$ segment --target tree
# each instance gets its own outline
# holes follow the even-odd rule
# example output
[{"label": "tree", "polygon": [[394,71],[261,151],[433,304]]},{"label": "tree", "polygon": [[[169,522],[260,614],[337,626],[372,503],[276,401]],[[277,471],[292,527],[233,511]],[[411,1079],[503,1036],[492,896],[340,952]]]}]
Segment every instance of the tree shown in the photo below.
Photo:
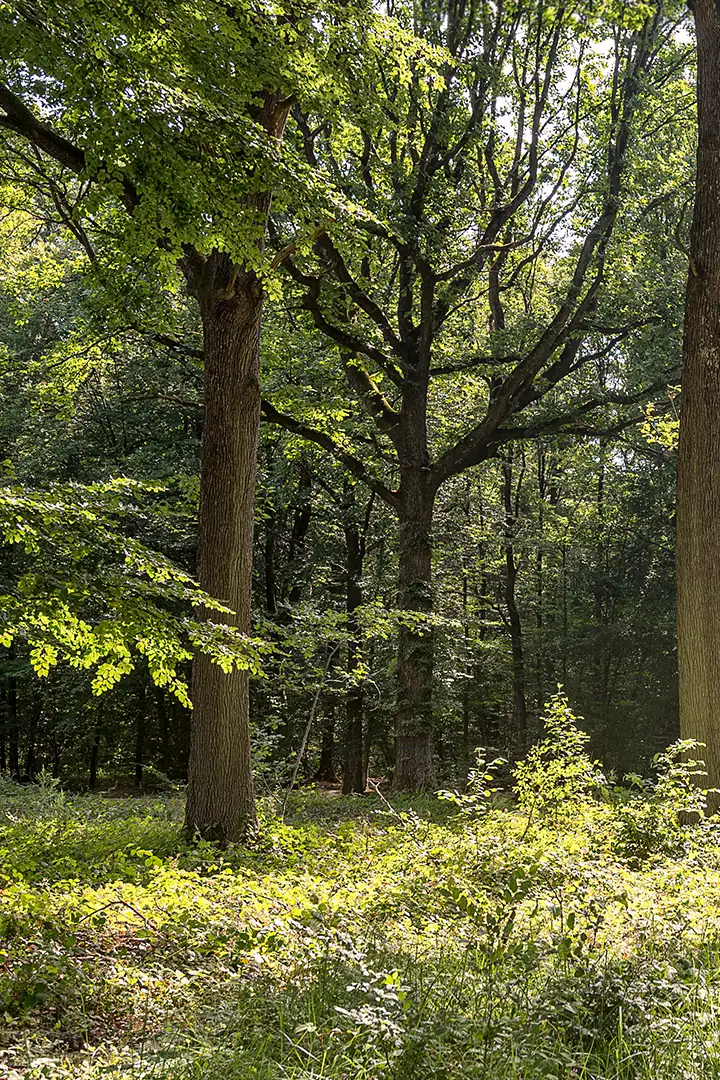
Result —
[{"label": "tree", "polygon": [[720,109],[720,9],[714,0],[693,0],[691,6],[694,16],[697,45],[698,142],[695,204],[691,228],[683,352],[682,400],[677,469],[677,617],[681,735],[707,744],[703,754],[707,764],[709,786],[720,787],[720,550],[718,544],[718,522],[720,518],[720,429],[717,424],[720,407]]},{"label": "tree", "polygon": [[[292,8],[261,11],[214,2],[119,5],[58,4],[50,1],[30,6],[0,4],[3,81],[0,85],[1,127],[10,134],[9,153],[29,155],[31,168],[46,158],[80,179],[78,198],[65,210],[69,226],[88,238],[78,221],[91,219],[105,203],[130,255],[157,259],[167,274],[178,268],[198,306],[203,330],[205,409],[200,484],[198,577],[203,589],[230,608],[223,618],[243,632],[249,631],[254,490],[260,402],[258,354],[266,265],[262,246],[271,196],[283,171],[279,146],[295,95],[318,99],[343,51],[363,40],[364,5],[296,14]],[[250,757],[248,684],[245,672],[223,673],[199,654],[193,673],[194,716],[186,820],[187,829],[226,840],[240,838],[255,825],[255,812]]]},{"label": "tree", "polygon": [[[327,449],[396,512],[399,529],[398,607],[429,617],[432,611],[432,533],[437,493],[455,476],[497,455],[510,442],[566,432],[577,436],[621,428],[640,414],[631,408],[664,383],[656,371],[634,386],[622,385],[623,351],[661,317],[664,304],[625,302],[617,319],[614,245],[633,232],[627,197],[645,150],[634,135],[652,122],[665,142],[676,118],[673,112],[659,122],[651,88],[682,76],[685,52],[670,45],[678,6],[660,1],[637,10],[625,26],[590,17],[586,7],[517,3],[510,12],[491,3],[424,6],[421,32],[448,56],[441,78],[429,86],[424,76],[393,84],[378,73],[379,93],[367,106],[359,90],[357,114],[337,131],[331,120],[299,116],[305,156],[365,209],[354,224],[328,221],[308,256],[296,255],[291,228],[282,216],[274,224],[278,256],[297,285],[302,309],[339,358],[346,390],[364,409],[369,425],[357,438],[314,417],[288,415],[280,396],[263,403],[263,417]],[[434,646],[430,625],[404,624],[399,629],[395,785],[399,790],[429,787],[434,783],[432,681]],[[677,177],[659,195],[655,189],[643,215],[676,197]],[[602,361],[615,366],[615,377],[592,378]],[[605,41],[603,62],[592,55]],[[444,408],[453,393],[462,404]]]}]

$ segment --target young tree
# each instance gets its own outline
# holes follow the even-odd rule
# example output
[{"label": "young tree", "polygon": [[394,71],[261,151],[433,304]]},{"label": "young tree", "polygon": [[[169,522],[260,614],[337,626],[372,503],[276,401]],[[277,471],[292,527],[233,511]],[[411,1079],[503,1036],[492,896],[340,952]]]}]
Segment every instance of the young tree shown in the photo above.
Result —
[{"label": "young tree", "polygon": [[720,31],[720,8],[715,0],[691,0],[697,40],[697,82],[698,138],[695,206],[691,229],[689,268],[686,298],[682,385],[682,405],[678,452],[677,498],[677,616],[681,735],[704,742],[709,786],[720,787],[720,554],[718,546],[718,523],[720,519],[720,261]]}]

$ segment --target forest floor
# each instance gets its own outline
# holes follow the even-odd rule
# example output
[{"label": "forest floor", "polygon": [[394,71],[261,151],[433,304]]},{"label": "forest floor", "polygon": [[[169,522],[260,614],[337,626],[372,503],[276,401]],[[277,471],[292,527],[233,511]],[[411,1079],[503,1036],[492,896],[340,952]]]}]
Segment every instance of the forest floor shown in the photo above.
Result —
[{"label": "forest floor", "polygon": [[713,823],[686,829],[670,842],[642,813],[631,820],[615,807],[589,802],[558,819],[535,822],[510,806],[498,805],[474,821],[433,797],[397,801],[392,809],[377,796],[348,799],[311,791],[294,796],[285,824],[269,801],[262,806],[262,836],[254,850],[185,844],[180,835],[180,796],[112,799],[0,784],[0,1078],[230,1080],[425,1078],[672,1080],[720,1077],[720,828]]}]

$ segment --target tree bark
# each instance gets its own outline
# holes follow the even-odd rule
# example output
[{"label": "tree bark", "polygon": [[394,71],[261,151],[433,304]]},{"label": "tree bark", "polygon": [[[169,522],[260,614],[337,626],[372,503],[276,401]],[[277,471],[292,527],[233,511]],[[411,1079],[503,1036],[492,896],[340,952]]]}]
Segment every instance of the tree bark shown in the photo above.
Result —
[{"label": "tree bark", "polygon": [[90,790],[94,790],[97,782],[97,774],[102,731],[102,717],[100,711],[98,711],[95,734],[91,750],[89,769],[89,778],[88,785]]},{"label": "tree bark", "polygon": [[147,687],[144,681],[139,690],[138,697],[138,710],[135,747],[134,778],[137,787],[142,787],[143,781],[145,739],[146,725],[146,715],[145,711]]},{"label": "tree bark", "polygon": [[335,769],[335,701],[331,695],[327,695],[327,708],[321,727],[321,738],[320,755],[317,769],[314,780],[318,782],[336,783],[338,778]]},{"label": "tree bark", "polygon": [[[342,794],[362,794],[366,791],[367,778],[363,746],[364,690],[362,682],[354,678],[347,691],[345,709],[345,745]],[[364,538],[356,524],[348,523],[344,529],[346,548],[346,608],[348,623],[347,670],[351,677],[361,659],[362,651],[356,613],[362,602],[362,579],[364,556]]]},{"label": "tree bark", "polygon": [[[8,678],[7,683],[8,725],[8,766],[10,775],[17,778],[20,774],[19,759],[19,741],[17,699],[17,677],[12,673]],[[10,653],[11,661],[15,659],[14,647]]]},{"label": "tree bark", "polygon": [[168,776],[171,766],[171,742],[168,712],[164,689],[153,683],[153,689],[156,705],[156,712],[160,739],[161,759],[161,768],[164,774]]},{"label": "tree bark", "polygon": [[[520,753],[524,752],[527,746],[527,709],[525,687],[525,668],[524,645],[521,619],[516,596],[517,567],[513,539],[514,530],[517,519],[517,499],[513,491],[513,469],[511,456],[503,459],[503,477],[502,494],[505,517],[505,598],[510,630],[513,680],[513,693],[517,740]],[[518,495],[522,479],[522,474],[517,489]]]},{"label": "tree bark", "polygon": [[[204,335],[204,420],[201,459],[198,578],[202,589],[231,607],[233,615],[208,612],[209,619],[231,623],[245,633],[250,632],[254,495],[260,410],[259,355],[262,291],[256,276],[234,265],[226,254],[215,251],[206,259],[188,259],[184,265],[190,287],[200,304]],[[243,671],[224,672],[205,655],[198,652],[193,667],[193,711],[185,825],[188,832],[225,843],[240,840],[256,827],[256,815],[251,765],[248,674]]]},{"label": "tree bark", "polygon": [[[402,624],[399,634],[397,669],[398,698],[396,716],[396,759],[393,786],[396,791],[418,791],[432,789],[435,783],[432,710],[433,634],[427,626],[420,631]],[[431,535],[435,492],[424,469],[407,469],[403,477],[403,498],[399,513],[399,608],[425,616],[432,613],[432,542]]]},{"label": "tree bark", "polygon": [[[690,242],[690,262],[686,298],[682,387],[682,406],[678,455],[677,521],[677,618],[681,736],[706,743],[707,786],[720,787],[720,545],[718,526],[720,519],[720,266],[720,11],[715,0],[695,0],[693,5],[698,51],[697,95],[698,101],[698,140],[696,195]],[[717,795],[712,808],[718,809]]]}]

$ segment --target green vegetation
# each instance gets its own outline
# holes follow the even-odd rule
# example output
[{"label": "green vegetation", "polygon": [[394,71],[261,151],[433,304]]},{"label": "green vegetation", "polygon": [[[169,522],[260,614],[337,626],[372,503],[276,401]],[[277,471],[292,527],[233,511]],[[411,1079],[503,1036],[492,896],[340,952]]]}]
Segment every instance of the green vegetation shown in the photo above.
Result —
[{"label": "green vegetation", "polygon": [[[556,697],[549,710],[548,738],[523,767],[519,801],[496,790],[495,767],[478,767],[468,796],[346,798],[317,789],[294,794],[283,824],[274,801],[261,802],[262,831],[253,846],[226,848],[181,840],[182,800],[176,793],[139,799],[66,795],[47,777],[32,789],[2,783],[0,833],[2,965],[0,972],[3,1076],[13,1078],[305,1078],[449,1078],[626,1080],[717,1077],[720,1033],[720,829],[713,821],[682,823],[678,812],[701,808],[693,774],[699,768],[673,752],[661,759],[650,797],[638,788],[613,786],[591,765],[564,699]],[[531,793],[543,788],[550,797],[540,803]]]},{"label": "green vegetation", "polygon": [[0,0],[0,1080],[720,1080],[720,399],[720,0]]}]

